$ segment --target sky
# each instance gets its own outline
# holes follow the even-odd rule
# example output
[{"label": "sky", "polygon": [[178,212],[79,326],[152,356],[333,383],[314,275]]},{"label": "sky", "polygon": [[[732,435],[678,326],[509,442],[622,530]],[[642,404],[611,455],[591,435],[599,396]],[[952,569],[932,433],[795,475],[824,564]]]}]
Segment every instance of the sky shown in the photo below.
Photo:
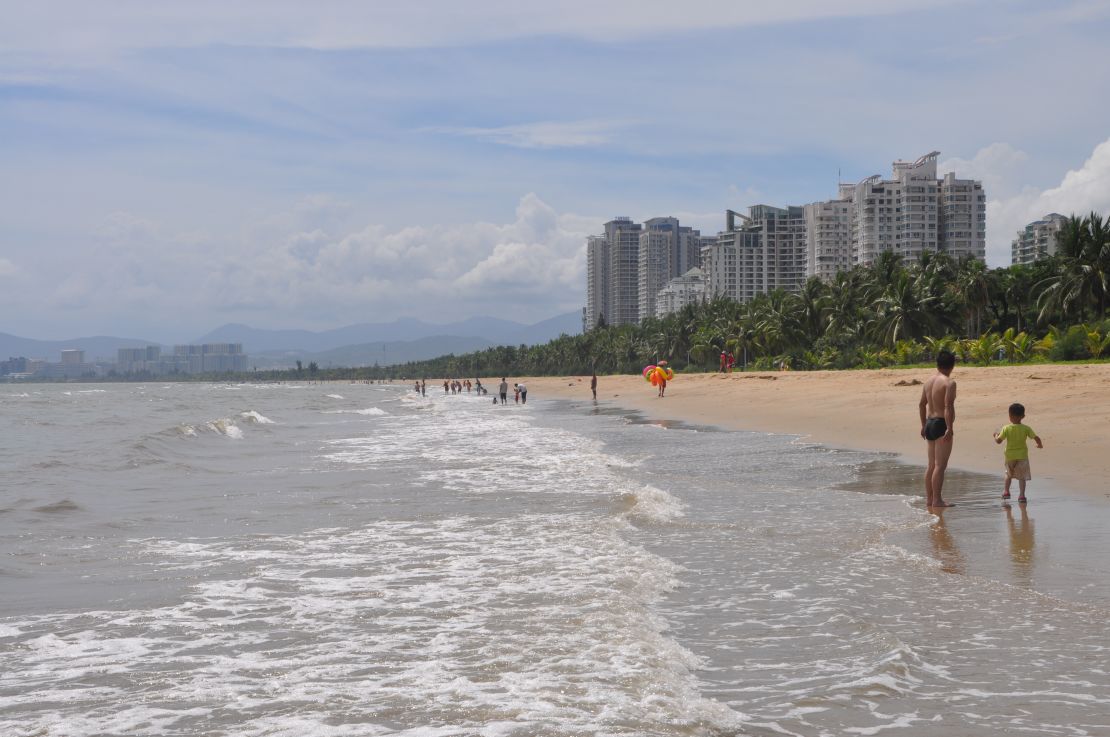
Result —
[{"label": "sky", "polygon": [[173,2],[0,1],[0,331],[49,340],[104,333],[169,342],[189,340],[230,321],[266,328],[323,329],[411,316],[440,324],[483,314],[530,323],[580,308],[585,302],[585,238],[613,216],[674,216],[711,234],[723,228],[725,209],[806,203],[834,196],[837,183],[890,172],[890,162],[940,150],[941,169],[983,180],[988,198],[988,264],[1008,265],[1010,242],[1019,228],[1049,212],[1110,214],[1110,0],[758,0],[564,0],[545,3],[498,0],[399,2],[255,0]]}]

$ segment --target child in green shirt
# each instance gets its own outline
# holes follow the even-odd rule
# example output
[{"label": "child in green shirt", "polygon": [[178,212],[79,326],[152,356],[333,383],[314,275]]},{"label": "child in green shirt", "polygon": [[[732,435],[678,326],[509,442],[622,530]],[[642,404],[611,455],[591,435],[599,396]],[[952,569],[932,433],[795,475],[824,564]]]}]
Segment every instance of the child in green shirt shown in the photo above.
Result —
[{"label": "child in green shirt", "polygon": [[1008,411],[1010,423],[1004,426],[994,434],[995,443],[1000,444],[1006,441],[1005,456],[1005,487],[1002,499],[1011,498],[1010,489],[1012,479],[1017,478],[1019,482],[1019,503],[1026,503],[1026,481],[1031,480],[1030,467],[1028,457],[1027,438],[1033,438],[1038,448],[1044,448],[1041,439],[1029,426],[1022,424],[1025,414],[1025,407],[1019,403],[1009,405]]}]

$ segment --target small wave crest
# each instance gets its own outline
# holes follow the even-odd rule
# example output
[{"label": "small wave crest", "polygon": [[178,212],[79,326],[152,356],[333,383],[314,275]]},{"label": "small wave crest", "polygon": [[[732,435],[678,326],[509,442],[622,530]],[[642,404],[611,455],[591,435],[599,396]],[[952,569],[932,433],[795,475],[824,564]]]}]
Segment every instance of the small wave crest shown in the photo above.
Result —
[{"label": "small wave crest", "polygon": [[243,439],[243,431],[229,418],[222,418],[206,423],[206,427],[210,430],[224,435],[232,439]]},{"label": "small wave crest", "polygon": [[327,394],[326,397],[334,399],[340,400],[344,399],[344,397],[340,395],[336,394]]},{"label": "small wave crest", "polygon": [[252,424],[266,425],[275,424],[277,423],[254,410],[250,410],[240,413],[240,417],[245,421]]},{"label": "small wave crest", "polygon": [[649,486],[645,486],[638,490],[626,492],[620,496],[629,519],[654,523],[662,523],[672,521],[684,516],[684,505],[675,497],[663,490]]},{"label": "small wave crest", "polygon": [[371,407],[371,408],[348,410],[333,410],[325,411],[325,414],[355,414],[367,416],[381,416],[389,414],[385,411],[376,407]]}]

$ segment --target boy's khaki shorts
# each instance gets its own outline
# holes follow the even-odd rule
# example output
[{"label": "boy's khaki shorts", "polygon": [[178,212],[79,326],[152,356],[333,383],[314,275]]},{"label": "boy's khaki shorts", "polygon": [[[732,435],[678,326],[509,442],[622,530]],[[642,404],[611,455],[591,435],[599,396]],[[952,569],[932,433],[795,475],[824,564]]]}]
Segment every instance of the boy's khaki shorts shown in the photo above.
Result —
[{"label": "boy's khaki shorts", "polygon": [[1005,461],[1005,480],[1013,479],[1026,481],[1031,480],[1031,475],[1029,461],[1026,459],[1010,460]]}]

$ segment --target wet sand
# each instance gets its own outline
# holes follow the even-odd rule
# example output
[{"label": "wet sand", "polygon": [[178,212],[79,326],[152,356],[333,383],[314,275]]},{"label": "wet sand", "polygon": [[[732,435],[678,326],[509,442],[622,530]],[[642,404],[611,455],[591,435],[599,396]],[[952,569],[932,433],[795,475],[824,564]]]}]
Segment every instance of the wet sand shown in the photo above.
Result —
[{"label": "wet sand", "polygon": [[[934,372],[930,369],[887,369],[850,371],[716,373],[680,375],[668,385],[664,399],[639,376],[599,376],[598,402],[636,410],[650,417],[743,430],[795,434],[828,447],[891,452],[907,463],[924,464],[926,446],[919,434],[918,402],[922,383]],[[1110,501],[1106,479],[1110,477],[1110,364],[957,367],[952,376],[958,387],[952,468],[997,475],[1001,489],[1002,452],[991,434],[1007,422],[1006,407],[1012,402],[1021,402],[1028,408],[1026,421],[1042,438],[1046,447],[1041,451],[1029,443],[1033,480],[1028,484],[1031,497],[1050,488],[1079,492]],[[527,378],[530,398],[590,399],[589,376]]]}]

